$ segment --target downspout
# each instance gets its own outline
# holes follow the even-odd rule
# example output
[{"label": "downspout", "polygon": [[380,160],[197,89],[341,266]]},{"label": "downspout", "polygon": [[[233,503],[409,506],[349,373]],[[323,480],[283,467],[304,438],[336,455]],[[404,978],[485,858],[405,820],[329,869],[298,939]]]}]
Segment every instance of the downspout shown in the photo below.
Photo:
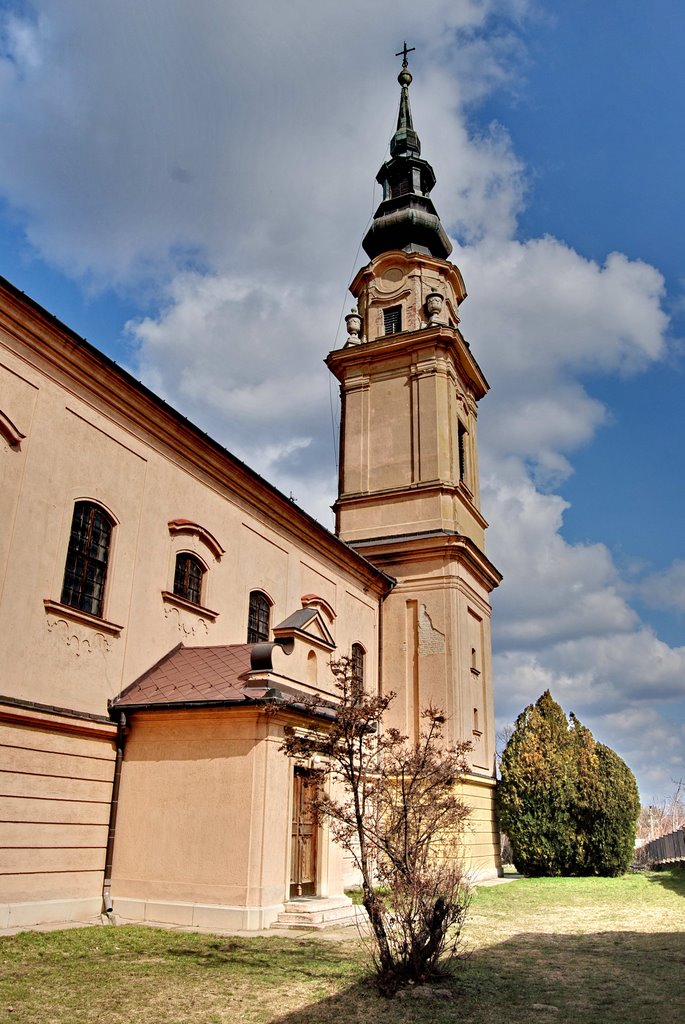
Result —
[{"label": "downspout", "polygon": [[379,604],[378,624],[377,681],[377,689],[379,698],[383,695],[383,637],[384,607],[385,601],[396,585],[396,580],[393,579],[388,590],[380,595]]},{"label": "downspout", "polygon": [[113,908],[110,890],[117,815],[121,772],[127,732],[127,726],[125,714],[121,712],[119,718],[116,737],[116,755],[111,804],[110,809],[103,887],[103,899],[104,909],[110,922],[113,922]]}]

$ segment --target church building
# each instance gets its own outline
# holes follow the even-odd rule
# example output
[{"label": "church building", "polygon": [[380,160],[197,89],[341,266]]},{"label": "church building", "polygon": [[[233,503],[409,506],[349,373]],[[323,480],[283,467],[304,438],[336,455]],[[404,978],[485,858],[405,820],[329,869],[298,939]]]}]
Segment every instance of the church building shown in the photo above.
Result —
[{"label": "church building", "polygon": [[[471,741],[470,770],[460,785],[472,810],[465,840],[465,864],[474,877],[493,877],[501,871],[494,809],[495,759],[489,595],[502,579],[485,554],[478,474],[477,407],[489,387],[458,325],[465,287],[430,195],[436,179],[412,124],[405,51],[397,128],[378,178],[384,195],[362,244],[369,259],[350,285],[357,306],[347,315],[347,341],[325,359],[341,393],[340,466],[333,535],[243,463],[7,281],[0,284],[0,927],[110,918],[222,929],[257,929],[279,922],[317,926],[349,920],[353,911],[343,889],[355,881],[350,863],[310,812],[314,765],[292,763],[281,751],[284,726],[324,730],[336,697],[330,660],[349,656],[357,683],[372,692],[397,691],[389,722],[416,739],[422,710],[430,703],[445,710],[449,739]],[[314,695],[324,698],[318,712],[296,701]]]}]

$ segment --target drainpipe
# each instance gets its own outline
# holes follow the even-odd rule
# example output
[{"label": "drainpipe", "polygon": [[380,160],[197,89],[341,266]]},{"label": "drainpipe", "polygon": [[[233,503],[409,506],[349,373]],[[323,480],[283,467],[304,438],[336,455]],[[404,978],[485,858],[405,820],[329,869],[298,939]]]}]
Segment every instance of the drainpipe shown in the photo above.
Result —
[{"label": "drainpipe", "polygon": [[110,812],[103,887],[103,900],[104,908],[110,922],[113,922],[113,907],[110,893],[112,866],[121,773],[127,730],[126,716],[122,711],[119,718],[116,739],[116,756]]},{"label": "drainpipe", "polygon": [[385,601],[396,585],[396,581],[394,579],[388,591],[380,595],[379,603],[378,626],[378,641],[377,662],[378,666],[377,673],[377,688],[378,696],[383,696],[383,630],[384,608]]}]

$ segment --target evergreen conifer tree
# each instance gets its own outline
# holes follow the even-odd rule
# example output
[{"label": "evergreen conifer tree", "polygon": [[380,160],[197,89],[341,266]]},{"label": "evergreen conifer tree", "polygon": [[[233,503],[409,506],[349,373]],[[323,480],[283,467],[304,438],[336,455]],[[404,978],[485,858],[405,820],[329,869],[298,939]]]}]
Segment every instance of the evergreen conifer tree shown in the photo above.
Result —
[{"label": "evergreen conifer tree", "polygon": [[632,858],[639,807],[639,797],[633,773],[613,750],[595,741],[590,731],[572,714],[570,725],[563,710],[546,690],[534,705],[529,705],[519,716],[501,759],[498,801],[501,827],[511,842],[514,864],[521,873],[535,876],[581,874],[616,875],[625,872]]}]

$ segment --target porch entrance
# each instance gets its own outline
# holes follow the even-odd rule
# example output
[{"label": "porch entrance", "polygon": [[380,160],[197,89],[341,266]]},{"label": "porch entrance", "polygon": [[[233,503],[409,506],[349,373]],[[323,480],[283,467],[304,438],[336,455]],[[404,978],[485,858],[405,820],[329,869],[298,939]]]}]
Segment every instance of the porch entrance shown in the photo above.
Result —
[{"label": "porch entrance", "polygon": [[290,898],[316,895],[317,885],[318,825],[313,805],[320,784],[318,774],[296,766],[294,777],[291,850]]}]

